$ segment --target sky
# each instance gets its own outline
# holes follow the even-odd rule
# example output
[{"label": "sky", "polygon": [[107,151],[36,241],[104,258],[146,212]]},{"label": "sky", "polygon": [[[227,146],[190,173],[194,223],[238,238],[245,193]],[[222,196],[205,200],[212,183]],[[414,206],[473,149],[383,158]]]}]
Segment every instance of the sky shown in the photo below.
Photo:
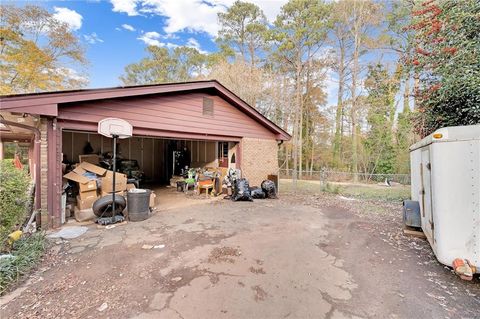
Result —
[{"label": "sky", "polygon": [[[195,47],[201,52],[206,53],[216,51],[215,38],[219,30],[217,14],[225,11],[233,4],[234,0],[106,0],[54,1],[38,0],[34,1],[16,0],[2,0],[19,5],[34,4],[44,7],[59,20],[67,23],[72,31],[79,37],[86,50],[86,57],[89,63],[84,72],[89,78],[88,88],[112,87],[121,85],[119,78],[123,73],[125,66],[138,61],[146,56],[145,49],[148,45],[154,45],[170,48],[181,45]],[[268,20],[272,23],[287,0],[245,0],[257,4],[264,12]],[[336,104],[336,92],[338,85],[333,72],[328,72],[325,81],[325,88],[328,95],[327,104],[332,105]]]},{"label": "sky", "polygon": [[[45,8],[59,20],[67,23],[72,31],[79,37],[86,50],[86,57],[89,62],[86,72],[89,77],[89,88],[93,88],[117,86],[121,84],[119,77],[123,72],[125,66],[138,61],[145,56],[145,48],[149,45],[154,45],[171,48],[180,45],[195,47],[201,52],[213,52],[217,50],[214,40],[217,35],[219,27],[216,13],[225,11],[235,0],[176,0],[94,0],[72,1],[66,1],[9,1],[18,5],[35,4]],[[264,11],[269,20],[273,21],[286,1],[282,0],[256,0],[250,1],[259,5]]]}]

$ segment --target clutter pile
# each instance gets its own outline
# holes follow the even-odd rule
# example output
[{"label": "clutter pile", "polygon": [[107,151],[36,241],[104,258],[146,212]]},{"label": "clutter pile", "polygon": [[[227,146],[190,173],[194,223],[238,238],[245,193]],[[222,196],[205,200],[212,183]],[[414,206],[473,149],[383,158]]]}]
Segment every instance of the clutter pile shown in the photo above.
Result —
[{"label": "clutter pile", "polygon": [[[92,164],[91,162],[99,163],[98,155],[80,155],[80,163],[70,165],[70,171],[63,175],[63,187],[64,193],[62,197],[62,224],[68,218],[73,216],[77,221],[81,222],[91,220],[97,218],[112,217],[112,212],[108,210],[113,200],[113,180],[114,172],[98,165]],[[115,197],[116,213],[126,215],[125,209],[127,205],[127,201],[125,197],[128,191],[137,189],[138,183],[130,183],[126,174],[115,172]],[[150,207],[154,207],[155,194],[149,191],[149,197]]]},{"label": "clutter pile", "polygon": [[253,199],[250,190],[248,180],[244,178],[239,178],[234,181],[233,188],[233,194],[231,198],[234,201],[253,201]]},{"label": "clutter pile", "polygon": [[222,186],[221,182],[222,178],[227,172],[225,168],[214,168],[210,167],[200,168],[187,168],[182,169],[180,175],[173,176],[170,180],[170,187],[176,187],[177,191],[186,193],[187,195],[189,189],[193,189],[195,195],[200,195],[204,190],[207,198],[209,194],[212,195],[217,196],[222,193]]},{"label": "clutter pile", "polygon": [[270,180],[264,180],[261,184],[261,188],[264,192],[266,194],[266,198],[275,199],[277,198],[277,193],[276,186],[274,182]]},{"label": "clutter pile", "polygon": [[226,199],[230,199],[234,201],[253,201],[253,199],[263,199],[267,198],[272,199],[277,199],[277,192],[275,183],[271,180],[265,180],[261,183],[261,187],[250,187],[247,178],[241,178],[241,171],[237,169],[229,169],[223,180],[223,184],[226,189],[227,196],[225,196]]}]

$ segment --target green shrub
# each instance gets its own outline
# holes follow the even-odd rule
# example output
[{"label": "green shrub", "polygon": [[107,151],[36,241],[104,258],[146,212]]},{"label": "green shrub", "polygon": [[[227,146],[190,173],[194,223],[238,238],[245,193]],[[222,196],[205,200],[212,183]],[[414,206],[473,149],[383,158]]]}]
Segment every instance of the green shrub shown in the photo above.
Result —
[{"label": "green shrub", "polygon": [[40,259],[46,247],[46,242],[44,234],[38,232],[31,235],[25,235],[19,240],[14,243],[11,254],[0,256],[0,295],[2,295],[12,283],[17,282],[21,276],[27,274],[37,263]]},{"label": "green shrub", "polygon": [[323,188],[322,186],[322,191],[325,192],[336,194],[339,194],[340,192],[340,186],[338,185],[331,184],[327,182]]},{"label": "green shrub", "polygon": [[4,243],[5,240],[10,232],[14,231],[17,227],[17,225],[21,225],[27,217],[28,212],[27,209],[30,199],[28,190],[31,182],[31,180],[27,172],[15,168],[11,159],[7,160],[2,160],[0,163],[0,243]]}]

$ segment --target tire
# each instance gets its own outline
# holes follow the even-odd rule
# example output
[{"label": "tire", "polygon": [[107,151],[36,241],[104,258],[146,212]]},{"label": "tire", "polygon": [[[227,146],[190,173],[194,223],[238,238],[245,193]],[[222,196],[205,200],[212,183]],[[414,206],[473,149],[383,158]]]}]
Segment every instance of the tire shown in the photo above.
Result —
[{"label": "tire", "polygon": [[[113,195],[108,195],[103,197],[102,197],[95,201],[92,208],[94,213],[97,217],[112,217],[112,213]],[[115,195],[115,208],[116,212],[115,215],[121,213],[125,209],[126,205],[126,201],[124,197],[120,195]]]}]

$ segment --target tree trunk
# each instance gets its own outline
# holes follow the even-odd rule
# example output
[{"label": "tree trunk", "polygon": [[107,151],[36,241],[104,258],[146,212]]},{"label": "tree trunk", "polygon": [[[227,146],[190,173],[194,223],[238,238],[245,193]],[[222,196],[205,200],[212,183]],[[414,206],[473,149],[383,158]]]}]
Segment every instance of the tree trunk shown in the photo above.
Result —
[{"label": "tree trunk", "polygon": [[410,111],[410,103],[409,98],[410,100],[410,78],[408,74],[404,85],[403,104],[403,112],[407,112]]},{"label": "tree trunk", "polygon": [[356,115],[357,109],[357,79],[359,71],[359,61],[360,39],[358,20],[359,19],[356,15],[355,8],[356,10],[356,4],[355,0],[353,4],[354,8],[354,19],[355,19],[353,27],[354,45],[353,58],[352,81],[352,105],[351,110],[352,132],[352,163],[353,181],[354,183],[358,182],[358,175],[357,177],[358,169],[358,147],[357,124],[357,119]]},{"label": "tree trunk", "polygon": [[414,72],[414,86],[413,90],[414,96],[414,109],[417,109],[418,107],[418,99],[420,88],[420,81],[418,72]]},{"label": "tree trunk", "polygon": [[335,133],[334,140],[333,157],[334,165],[338,165],[340,158],[340,152],[341,138],[343,133],[342,130],[343,101],[345,75],[344,71],[345,49],[343,45],[340,45],[339,72],[338,70],[339,82],[336,113],[335,124]]},{"label": "tree trunk", "polygon": [[301,139],[299,135],[300,112],[301,96],[301,89],[300,82],[301,66],[298,62],[296,69],[296,94],[295,98],[296,102],[295,108],[294,121],[293,144],[292,142],[293,152],[293,172],[292,176],[294,189],[296,189],[298,176],[299,162],[299,146]]},{"label": "tree trunk", "polygon": [[[302,101],[302,83],[301,79],[302,67],[301,60],[302,56],[299,52],[297,58],[296,73],[296,125],[297,129],[296,133],[296,145],[294,145],[296,150],[296,157],[294,166],[295,166],[294,170],[298,170],[296,171],[297,177],[301,179],[302,175],[302,131],[303,117],[302,110],[303,112]],[[296,187],[296,180],[295,185]]]},{"label": "tree trunk", "polygon": [[303,100],[301,97],[301,92],[299,93],[300,97],[299,108],[300,108],[299,112],[299,116],[298,143],[298,147],[299,175],[299,179],[302,179],[303,163],[303,120],[304,116],[303,111]]},{"label": "tree trunk", "polygon": [[314,157],[314,142],[312,139],[311,148],[311,154],[310,171],[310,175],[312,178],[313,174]]},{"label": "tree trunk", "polygon": [[288,147],[287,147],[286,143],[282,144],[284,145],[285,155],[286,162],[286,166],[287,174],[288,174],[289,167],[289,163],[290,159],[289,156],[290,156]]}]

